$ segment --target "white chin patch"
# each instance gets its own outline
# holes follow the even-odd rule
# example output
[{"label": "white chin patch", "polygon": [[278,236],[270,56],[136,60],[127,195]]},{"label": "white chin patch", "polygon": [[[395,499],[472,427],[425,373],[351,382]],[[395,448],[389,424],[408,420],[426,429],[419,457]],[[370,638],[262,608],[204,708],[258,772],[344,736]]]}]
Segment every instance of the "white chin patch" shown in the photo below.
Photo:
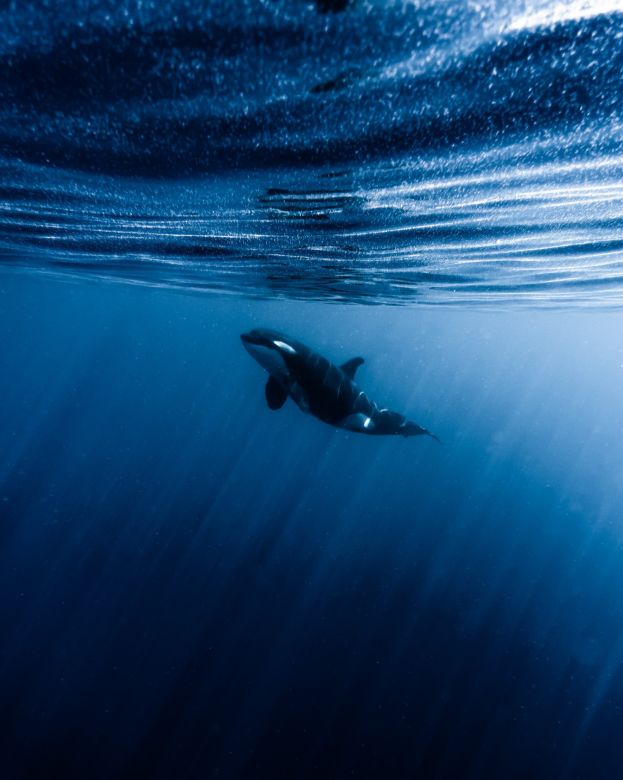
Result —
[{"label": "white chin patch", "polygon": [[255,360],[272,376],[282,380],[286,378],[288,374],[285,363],[279,352],[275,349],[262,346],[255,344],[245,344],[248,351]]}]

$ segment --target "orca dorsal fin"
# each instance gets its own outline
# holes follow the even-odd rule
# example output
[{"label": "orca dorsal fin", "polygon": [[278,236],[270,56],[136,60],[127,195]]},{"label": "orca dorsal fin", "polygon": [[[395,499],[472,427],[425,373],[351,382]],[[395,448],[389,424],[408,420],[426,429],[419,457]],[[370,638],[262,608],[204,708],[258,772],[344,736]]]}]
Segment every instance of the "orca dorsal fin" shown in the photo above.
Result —
[{"label": "orca dorsal fin", "polygon": [[272,375],[268,380],[265,387],[265,395],[268,406],[272,410],[277,410],[281,408],[287,399],[288,395],[287,391],[282,386]]},{"label": "orca dorsal fin", "polygon": [[362,365],[366,361],[361,357],[356,357],[347,361],[340,366],[341,369],[350,379],[354,379],[358,367]]}]

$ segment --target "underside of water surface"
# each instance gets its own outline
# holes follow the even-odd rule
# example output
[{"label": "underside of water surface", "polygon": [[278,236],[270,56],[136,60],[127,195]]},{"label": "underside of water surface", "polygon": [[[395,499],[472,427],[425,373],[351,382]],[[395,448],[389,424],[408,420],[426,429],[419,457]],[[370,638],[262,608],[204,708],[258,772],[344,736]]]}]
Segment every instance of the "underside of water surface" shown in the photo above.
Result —
[{"label": "underside of water surface", "polygon": [[250,295],[374,302],[589,304],[621,306],[622,114],[623,15],[615,2],[520,3],[386,2],[253,2],[204,6],[184,2],[11,4],[1,13],[0,52],[0,260],[9,265],[210,291],[236,291]]},{"label": "underside of water surface", "polygon": [[[623,714],[623,8],[616,0],[438,2],[354,0],[210,2],[46,2],[7,2],[0,10],[0,764],[3,778],[359,778],[613,780],[621,775]],[[295,352],[299,341],[336,366],[348,366],[374,409],[394,411],[439,437],[370,436],[314,417],[298,386],[274,401],[264,364],[245,349],[240,335],[273,332],[267,348]]]}]

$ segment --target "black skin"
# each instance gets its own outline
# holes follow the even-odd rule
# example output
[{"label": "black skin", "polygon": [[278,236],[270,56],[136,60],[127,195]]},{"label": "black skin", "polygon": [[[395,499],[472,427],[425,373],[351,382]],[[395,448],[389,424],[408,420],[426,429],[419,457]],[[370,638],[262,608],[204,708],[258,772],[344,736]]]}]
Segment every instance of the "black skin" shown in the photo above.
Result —
[{"label": "black skin", "polygon": [[[329,424],[338,426],[348,416],[360,413],[372,419],[374,425],[364,432],[374,435],[400,435],[404,436],[427,435],[439,441],[435,435],[396,412],[381,409],[364,394],[355,382],[344,370],[300,342],[278,332],[266,329],[257,329],[241,335],[242,342],[263,346],[276,340],[289,344],[295,351],[295,355],[284,349],[278,349],[290,374],[291,384],[285,389],[295,398],[297,384],[303,389],[308,403],[308,411],[321,420]],[[364,361],[360,357],[351,361],[355,368]]]}]

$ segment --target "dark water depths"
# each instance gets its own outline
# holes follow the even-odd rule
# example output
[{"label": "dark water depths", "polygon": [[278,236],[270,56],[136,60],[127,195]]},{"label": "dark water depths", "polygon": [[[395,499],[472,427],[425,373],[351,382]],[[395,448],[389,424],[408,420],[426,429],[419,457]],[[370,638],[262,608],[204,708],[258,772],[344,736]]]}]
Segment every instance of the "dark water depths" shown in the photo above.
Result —
[{"label": "dark water depths", "polygon": [[[621,776],[623,713],[623,230],[623,12],[615,2],[384,2],[104,3],[3,3],[0,22],[0,778],[559,778],[609,780]],[[263,370],[242,350],[238,334],[253,327],[278,327],[339,362],[363,354],[358,380],[371,397],[438,433],[442,441],[357,436],[325,426],[288,403],[277,413],[266,408]]]},{"label": "dark water depths", "polygon": [[[0,539],[0,683],[3,701],[2,755],[10,776],[107,777],[227,776],[616,777],[621,760],[623,620],[623,443],[621,315],[613,312],[542,312],[376,307],[209,298],[98,283],[73,285],[4,273],[0,313],[2,533]],[[335,431],[288,404],[278,412],[268,411],[263,396],[264,371],[243,352],[237,336],[243,329],[276,322],[339,361],[358,353],[368,358],[359,379],[371,395],[435,430],[444,441],[366,437]]]}]

